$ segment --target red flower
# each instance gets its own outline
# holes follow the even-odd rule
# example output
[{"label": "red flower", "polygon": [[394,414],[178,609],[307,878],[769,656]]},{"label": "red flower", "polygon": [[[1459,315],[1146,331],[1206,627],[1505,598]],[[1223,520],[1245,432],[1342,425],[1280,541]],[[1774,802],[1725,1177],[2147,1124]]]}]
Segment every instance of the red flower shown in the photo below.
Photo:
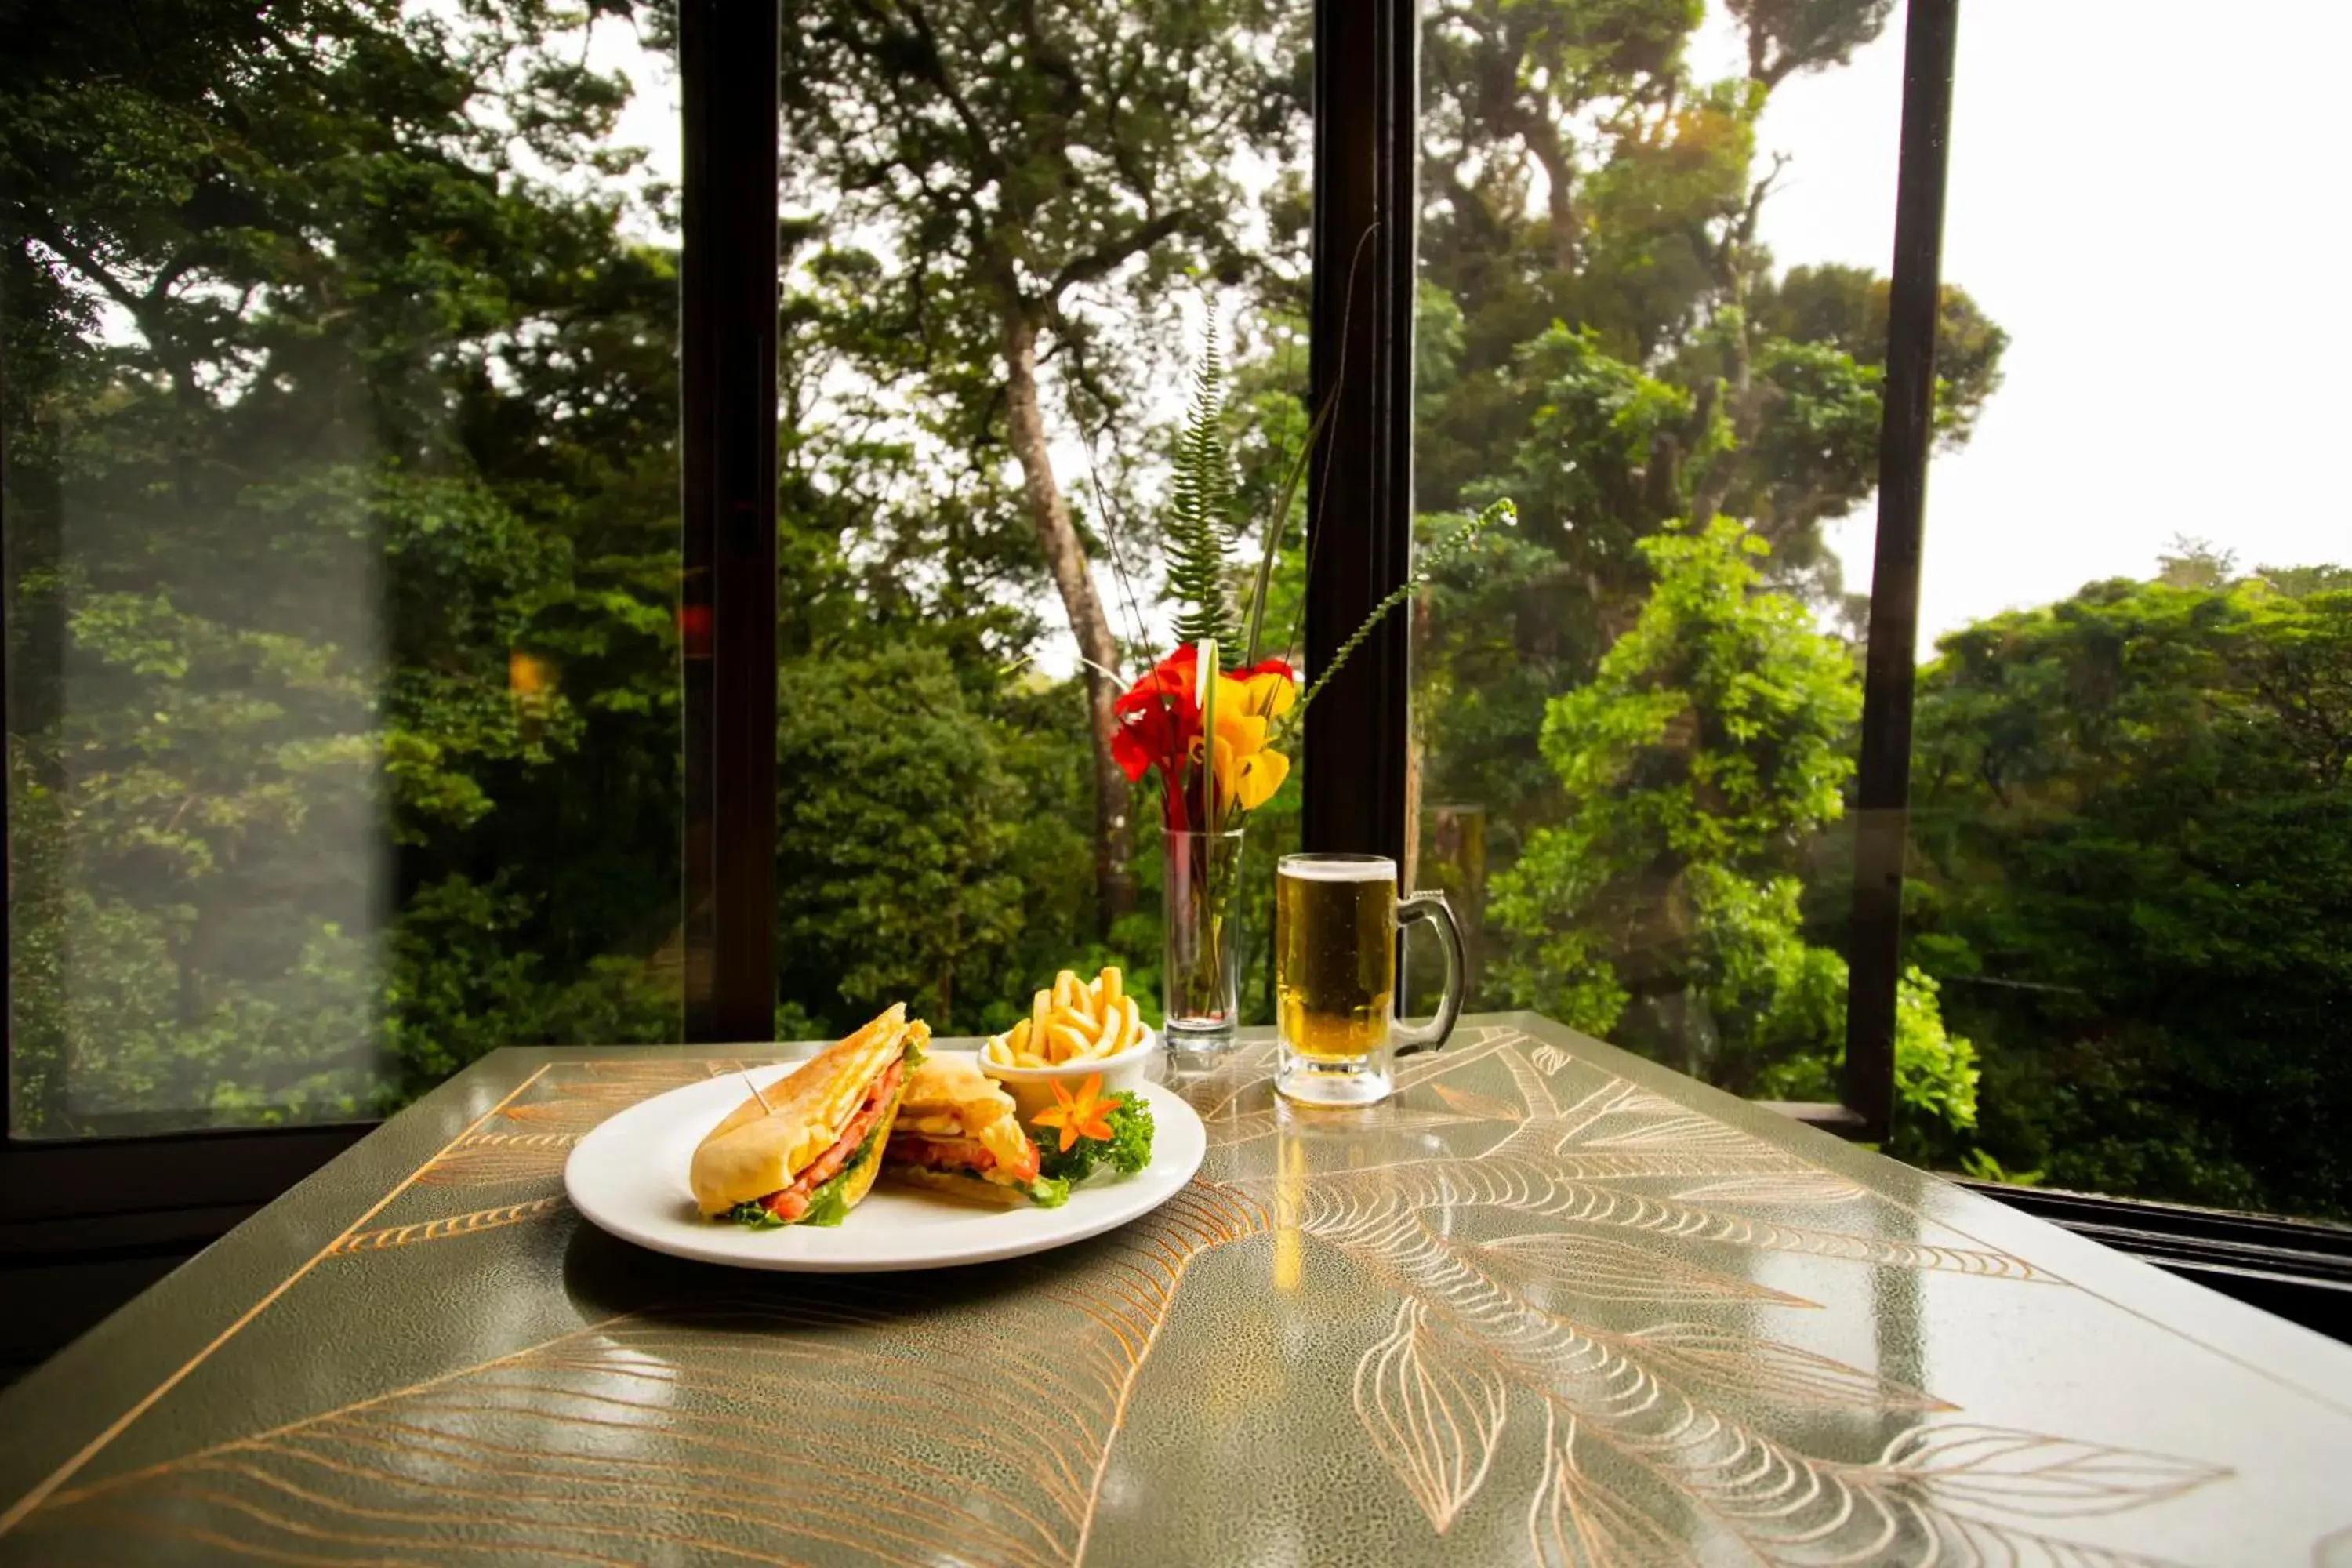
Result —
[{"label": "red flower", "polygon": [[1113,756],[1130,781],[1139,781],[1153,765],[1161,768],[1164,784],[1174,787],[1200,731],[1200,711],[1195,697],[1197,649],[1187,644],[1161,660],[1116,700],[1118,727],[1112,739]]},{"label": "red flower", "polygon": [[1117,709],[1122,715],[1148,708],[1163,709],[1178,707],[1193,713],[1197,723],[1197,685],[1198,650],[1196,645],[1185,644],[1177,648],[1139,679],[1117,701]]},{"label": "red flower", "polygon": [[1198,731],[1198,713],[1183,714],[1171,705],[1166,708],[1152,705],[1122,714],[1111,743],[1112,756],[1130,781],[1139,781],[1152,765],[1179,766]]}]

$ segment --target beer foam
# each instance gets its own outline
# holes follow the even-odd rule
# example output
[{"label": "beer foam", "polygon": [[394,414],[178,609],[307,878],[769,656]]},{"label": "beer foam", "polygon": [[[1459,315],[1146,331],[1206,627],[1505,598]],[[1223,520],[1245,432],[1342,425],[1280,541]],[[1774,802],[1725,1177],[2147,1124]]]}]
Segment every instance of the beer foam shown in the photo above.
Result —
[{"label": "beer foam", "polygon": [[1357,860],[1303,860],[1286,858],[1278,866],[1279,875],[1298,879],[1337,882],[1378,881],[1393,881],[1397,875],[1395,863],[1384,857]]}]

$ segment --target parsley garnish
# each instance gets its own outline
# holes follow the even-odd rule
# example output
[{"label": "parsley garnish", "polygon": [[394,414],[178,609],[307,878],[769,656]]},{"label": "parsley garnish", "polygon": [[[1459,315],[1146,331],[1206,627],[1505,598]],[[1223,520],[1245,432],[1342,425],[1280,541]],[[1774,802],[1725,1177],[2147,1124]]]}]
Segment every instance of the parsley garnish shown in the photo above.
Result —
[{"label": "parsley garnish", "polygon": [[1150,1162],[1155,1126],[1147,1102],[1139,1095],[1125,1090],[1104,1098],[1111,1108],[1104,1118],[1113,1135],[1108,1140],[1082,1137],[1066,1152],[1059,1148],[1058,1134],[1050,1131],[1038,1139],[1044,1176],[1071,1184],[1086,1178],[1097,1163],[1107,1162],[1124,1175],[1141,1171]]}]

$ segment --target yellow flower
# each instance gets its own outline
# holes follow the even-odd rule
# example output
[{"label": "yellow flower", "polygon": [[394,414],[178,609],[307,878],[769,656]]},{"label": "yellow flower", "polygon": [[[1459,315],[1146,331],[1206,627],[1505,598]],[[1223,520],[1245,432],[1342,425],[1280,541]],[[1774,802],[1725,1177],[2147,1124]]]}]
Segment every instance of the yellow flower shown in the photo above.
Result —
[{"label": "yellow flower", "polygon": [[1264,669],[1239,677],[1218,674],[1214,692],[1214,735],[1210,746],[1196,737],[1192,754],[1197,762],[1206,750],[1212,757],[1217,785],[1219,816],[1228,808],[1254,809],[1269,800],[1286,779],[1290,765],[1286,755],[1268,746],[1271,720],[1287,712],[1296,703],[1296,684],[1286,672]]},{"label": "yellow flower", "polygon": [[1243,715],[1229,723],[1221,714],[1213,746],[1213,767],[1218,788],[1220,812],[1235,805],[1244,810],[1255,809],[1271,798],[1288,774],[1288,757],[1265,744],[1264,719]]},{"label": "yellow flower", "polygon": [[1237,752],[1221,734],[1216,743],[1215,766],[1220,797],[1246,810],[1255,809],[1271,798],[1286,777],[1289,763],[1284,752],[1262,746],[1248,752]]},{"label": "yellow flower", "polygon": [[1235,683],[1243,686],[1246,695],[1243,710],[1269,719],[1286,716],[1296,705],[1297,691],[1295,680],[1286,673],[1262,670],[1246,676]]},{"label": "yellow flower", "polygon": [[1217,681],[1215,725],[1218,737],[1230,742],[1240,753],[1254,752],[1265,744],[1268,724],[1267,718],[1251,706],[1252,693],[1243,682],[1221,674]]}]

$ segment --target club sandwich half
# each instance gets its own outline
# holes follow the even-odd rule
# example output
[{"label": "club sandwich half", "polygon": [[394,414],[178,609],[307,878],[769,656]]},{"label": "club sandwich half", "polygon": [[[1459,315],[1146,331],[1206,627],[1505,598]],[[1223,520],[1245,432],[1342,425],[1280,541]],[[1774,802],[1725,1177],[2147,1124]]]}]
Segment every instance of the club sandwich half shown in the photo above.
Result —
[{"label": "club sandwich half", "polygon": [[928,1058],[910,1077],[898,1120],[885,1147],[886,1173],[893,1180],[971,1201],[1007,1205],[1028,1204],[1052,1208],[1067,1200],[1067,1182],[1040,1175],[1040,1152],[1020,1124],[1013,1099],[965,1057],[943,1055]]},{"label": "club sandwich half", "polygon": [[876,1180],[908,1082],[921,1062],[929,1027],[920,1020],[908,1022],[903,1002],[741,1104],[702,1140],[691,1161],[690,1184],[702,1213],[760,1227],[796,1224],[835,1225],[866,1195]]}]

